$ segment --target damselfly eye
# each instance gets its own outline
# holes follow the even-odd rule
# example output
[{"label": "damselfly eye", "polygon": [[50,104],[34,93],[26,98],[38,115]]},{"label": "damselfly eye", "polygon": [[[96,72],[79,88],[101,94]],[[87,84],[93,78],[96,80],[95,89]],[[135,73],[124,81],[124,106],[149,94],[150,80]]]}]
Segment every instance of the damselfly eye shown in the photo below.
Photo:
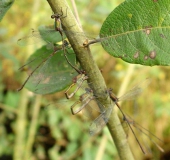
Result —
[{"label": "damselfly eye", "polygon": [[51,15],[51,18],[54,19],[55,17],[55,15]]}]

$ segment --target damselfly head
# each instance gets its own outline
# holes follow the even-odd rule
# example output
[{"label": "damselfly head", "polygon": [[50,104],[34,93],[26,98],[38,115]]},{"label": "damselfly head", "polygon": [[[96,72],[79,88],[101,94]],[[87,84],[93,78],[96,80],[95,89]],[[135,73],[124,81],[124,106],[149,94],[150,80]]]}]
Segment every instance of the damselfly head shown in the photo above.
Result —
[{"label": "damselfly head", "polygon": [[64,40],[63,43],[66,48],[69,44],[70,43],[66,40]]},{"label": "damselfly head", "polygon": [[90,88],[85,88],[85,91],[90,94],[91,93],[93,93],[93,90]]},{"label": "damselfly head", "polygon": [[51,18],[54,19],[55,18],[55,14],[51,15]]},{"label": "damselfly head", "polygon": [[106,92],[109,92],[113,91],[113,88],[109,88]]},{"label": "damselfly head", "polygon": [[53,18],[58,19],[62,16],[61,15],[57,13],[50,16],[52,17],[50,18],[55,19]]}]

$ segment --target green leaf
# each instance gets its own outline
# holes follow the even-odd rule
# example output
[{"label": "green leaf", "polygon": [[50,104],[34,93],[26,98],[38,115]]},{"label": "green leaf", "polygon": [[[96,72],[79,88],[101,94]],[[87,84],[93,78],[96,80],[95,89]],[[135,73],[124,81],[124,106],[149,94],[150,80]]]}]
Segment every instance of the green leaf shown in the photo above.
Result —
[{"label": "green leaf", "polygon": [[8,10],[12,5],[14,1],[15,0],[1,0],[0,3],[0,22],[5,15]]},{"label": "green leaf", "polygon": [[128,0],[123,3],[114,10],[109,15],[104,22],[100,31],[101,42],[104,49],[110,54],[115,57],[120,58],[125,61],[131,63],[136,64],[140,64],[149,66],[158,65],[170,65],[170,47],[169,43],[170,39],[170,0],[156,0],[158,1],[152,0]]},{"label": "green leaf", "polygon": [[69,140],[73,142],[73,141],[77,141],[81,138],[82,130],[80,130],[80,124],[76,121],[75,121],[73,126],[73,124],[69,125],[67,129],[68,129],[68,136]]},{"label": "green leaf", "polygon": [[[62,41],[62,37],[60,33],[60,32],[54,30],[54,26],[50,27],[47,27],[43,25],[41,27],[40,25],[38,29],[43,40],[47,42],[56,43]],[[65,40],[66,37],[64,33],[63,32],[63,37]]]},{"label": "green leaf", "polygon": [[[62,90],[72,83],[72,79],[77,75],[77,73],[67,62],[63,54],[63,49],[59,50],[53,54],[51,53],[54,53],[53,49],[47,49],[46,46],[41,47],[43,48],[38,49],[35,53],[30,56],[26,64],[22,69],[25,68],[29,75],[31,72],[32,74],[28,80],[25,87],[29,90],[37,94],[48,94],[60,91]],[[74,53],[72,49],[67,49],[67,56],[71,64],[74,65],[76,64],[75,60],[76,58]],[[32,72],[35,70],[34,74]]]},{"label": "green leaf", "polygon": [[4,98],[4,104],[5,104],[13,108],[16,108],[18,106],[18,102],[20,97],[19,98],[19,94],[15,94],[17,93],[15,92],[8,91],[5,97]]}]

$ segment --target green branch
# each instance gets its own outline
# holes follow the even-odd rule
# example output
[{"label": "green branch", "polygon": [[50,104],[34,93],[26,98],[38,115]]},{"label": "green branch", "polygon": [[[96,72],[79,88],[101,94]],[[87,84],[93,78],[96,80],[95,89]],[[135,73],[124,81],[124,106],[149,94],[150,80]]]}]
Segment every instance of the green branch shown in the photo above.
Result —
[{"label": "green branch", "polygon": [[[111,104],[111,101],[106,93],[107,87],[105,83],[104,79],[99,69],[92,56],[91,52],[89,48],[83,48],[83,44],[87,38],[86,37],[85,35],[81,34],[75,35],[77,34],[68,34],[67,36],[71,45],[73,48],[75,52],[80,64],[82,68],[87,74],[89,78],[88,81],[90,82],[90,86],[93,91],[95,95],[99,96],[99,100],[106,108],[114,104]],[[124,132],[119,119],[114,109],[107,125],[109,129],[111,135],[117,148],[119,155],[122,160],[132,160],[134,159],[132,155],[131,151],[127,142],[127,138],[125,133]],[[47,0],[51,7],[54,13],[60,13],[62,8],[63,15],[64,14],[66,14],[66,9],[67,11],[67,15],[66,17],[61,19],[62,23],[63,29],[67,31],[68,30],[74,33],[77,32],[81,32],[83,33],[76,20],[67,3],[65,0]]]}]

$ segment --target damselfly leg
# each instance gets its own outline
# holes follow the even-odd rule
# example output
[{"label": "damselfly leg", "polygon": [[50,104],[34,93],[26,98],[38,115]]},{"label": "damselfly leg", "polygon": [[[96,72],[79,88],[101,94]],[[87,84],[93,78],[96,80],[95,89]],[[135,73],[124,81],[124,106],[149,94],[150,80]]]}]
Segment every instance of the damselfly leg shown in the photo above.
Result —
[{"label": "damselfly leg", "polygon": [[[87,104],[93,99],[94,99],[93,92],[90,88],[85,88],[85,93],[84,93],[80,96],[79,100],[74,103],[71,107],[71,111],[73,115],[78,114],[81,110],[82,112],[82,108],[83,110],[85,106],[86,107]],[[79,105],[80,103],[80,107]]]},{"label": "damselfly leg", "polygon": [[[89,77],[84,74],[81,74],[77,75],[77,76],[73,78],[73,82],[65,92],[66,98],[69,99],[75,95],[75,94],[79,89],[82,85],[84,81],[88,79],[88,78]],[[73,92],[69,94],[70,93],[68,93],[71,88],[76,85],[77,83],[77,86]]]}]

